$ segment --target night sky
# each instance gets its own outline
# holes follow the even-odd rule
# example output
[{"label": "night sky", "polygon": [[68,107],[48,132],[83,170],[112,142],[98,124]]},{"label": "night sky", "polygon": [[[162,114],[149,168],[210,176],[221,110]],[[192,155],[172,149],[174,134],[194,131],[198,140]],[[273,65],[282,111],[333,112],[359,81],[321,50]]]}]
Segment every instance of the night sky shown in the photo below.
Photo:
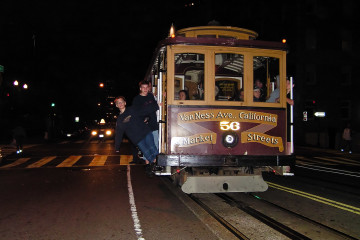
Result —
[{"label": "night sky", "polygon": [[[154,50],[158,42],[167,36],[172,22],[177,29],[205,25],[212,20],[217,20],[221,24],[251,29],[259,33],[259,39],[278,41],[284,36],[292,21],[285,21],[281,13],[284,7],[281,1],[219,1],[195,1],[192,7],[185,6],[192,1],[118,1],[113,0],[101,1],[59,1],[55,3],[51,1],[3,0],[0,7],[0,65],[5,66],[4,79],[1,91],[3,98],[14,79],[30,84],[25,97],[17,99],[19,103],[10,111],[15,112],[29,112],[33,114],[47,114],[50,102],[56,102],[58,111],[64,115],[79,112],[91,115],[96,111],[96,103],[106,94],[114,96],[124,95],[131,99],[138,91],[137,83],[143,79]],[[100,90],[98,86],[99,82],[107,83],[107,89]]]}]

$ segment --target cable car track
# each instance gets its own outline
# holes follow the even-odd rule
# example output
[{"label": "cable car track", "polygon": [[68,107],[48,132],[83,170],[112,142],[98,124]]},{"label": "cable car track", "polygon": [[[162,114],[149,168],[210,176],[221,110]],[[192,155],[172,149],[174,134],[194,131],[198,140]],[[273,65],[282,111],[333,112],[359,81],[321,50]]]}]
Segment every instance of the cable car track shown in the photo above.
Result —
[{"label": "cable car track", "polygon": [[235,237],[239,239],[246,240],[250,239],[237,229],[231,224],[213,210],[205,204],[202,201],[191,194],[188,196],[194,201],[208,213],[216,220],[232,233]]},{"label": "cable car track", "polygon": [[[283,235],[291,239],[300,240],[314,239],[314,236],[309,236],[308,231],[302,231],[296,228],[288,226],[284,223],[280,222],[273,218],[271,213],[265,214],[246,203],[240,200],[235,199],[227,194],[221,193],[217,193],[215,194],[208,194],[216,196],[230,207],[235,207],[270,227],[270,228]],[[336,235],[336,239],[347,239],[356,240],[357,238],[316,221],[275,204],[263,199],[258,199],[255,195],[251,194],[250,195],[253,199],[276,209],[276,211],[283,211],[290,215],[291,219],[305,221],[310,224],[307,228],[312,229],[311,225],[321,229],[321,234],[325,234],[335,237]],[[189,194],[190,198],[196,203],[233,234],[236,239],[248,239],[252,238],[243,230],[237,228],[234,223],[227,221],[221,212],[215,210],[194,194]],[[289,222],[289,219],[286,219],[282,222]]]},{"label": "cable car track", "polygon": [[296,240],[300,240],[311,239],[296,231],[275,220],[268,216],[258,211],[242,202],[236,200],[225,194],[214,194],[216,195],[222,199],[230,205],[234,206],[234,203],[237,208],[238,208],[244,211],[257,219],[262,222],[274,229],[286,236],[292,239]]},{"label": "cable car track", "polygon": [[350,239],[357,240],[357,238],[355,238],[345,233],[339,231],[335,229],[316,221],[311,219],[307,217],[292,211],[276,204],[268,201],[264,199],[258,197],[250,193],[249,195],[253,197],[257,200],[265,203],[272,206],[277,208],[281,210],[289,213],[306,221],[310,223],[318,226],[322,228],[332,232],[346,239]]}]

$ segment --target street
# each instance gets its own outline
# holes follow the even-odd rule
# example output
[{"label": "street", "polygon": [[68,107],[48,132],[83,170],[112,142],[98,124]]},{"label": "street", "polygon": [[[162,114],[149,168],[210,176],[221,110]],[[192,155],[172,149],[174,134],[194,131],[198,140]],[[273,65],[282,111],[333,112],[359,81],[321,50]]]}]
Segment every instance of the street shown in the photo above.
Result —
[{"label": "street", "polygon": [[[96,141],[76,140],[78,141],[62,141],[50,144],[34,144],[24,148],[24,154],[20,156],[15,154],[9,156],[3,160],[0,166],[0,191],[2,196],[0,200],[1,209],[0,218],[0,239],[13,239],[142,239],[217,239],[227,234],[225,229],[218,230],[210,229],[211,224],[200,220],[201,214],[196,214],[181,201],[164,182],[164,178],[157,177],[149,178],[145,175],[144,166],[131,164],[130,146],[127,142],[123,143],[120,154],[114,154],[112,140],[102,142]],[[298,157],[294,177],[282,177],[265,174],[265,179],[270,187],[268,191],[256,194],[262,198],[281,203],[310,217],[318,220],[355,237],[360,235],[357,227],[360,223],[359,186],[359,162],[346,155],[337,155],[333,153],[320,157],[316,151],[303,148]],[[326,204],[323,199],[318,201],[308,194],[319,196],[353,207],[346,208],[333,204]],[[338,164],[338,173],[331,171],[319,172],[315,167],[325,169]],[[339,164],[341,158],[347,159],[347,164]],[[294,189],[308,193],[299,196]],[[246,195],[238,192],[239,199]],[[336,175],[330,182],[329,176]],[[232,210],[229,217],[234,218]],[[210,196],[202,193],[203,197]],[[352,177],[350,171],[354,172]]]},{"label": "street", "polygon": [[[0,172],[0,191],[2,195],[0,202],[1,207],[0,228],[0,239],[136,239],[140,237],[136,234],[133,213],[130,208],[127,175],[131,173],[131,181],[138,217],[140,221],[142,236],[148,239],[214,239],[213,234],[170,193],[161,183],[159,178],[147,178],[142,165],[131,166],[131,170],[127,168],[128,159],[125,165],[119,165],[121,157],[117,156],[118,162],[112,161],[101,167],[86,168],[78,167],[55,167],[27,168],[23,165],[19,165],[12,169],[7,168]],[[73,144],[41,145],[27,149],[24,154],[38,160],[43,155],[56,154],[60,156],[53,164],[59,165],[66,154],[107,154],[114,143],[95,143]],[[83,159],[77,165],[88,161]],[[180,230],[182,236],[177,235]],[[88,146],[85,150],[84,144]],[[86,155],[85,159],[89,159]]]}]

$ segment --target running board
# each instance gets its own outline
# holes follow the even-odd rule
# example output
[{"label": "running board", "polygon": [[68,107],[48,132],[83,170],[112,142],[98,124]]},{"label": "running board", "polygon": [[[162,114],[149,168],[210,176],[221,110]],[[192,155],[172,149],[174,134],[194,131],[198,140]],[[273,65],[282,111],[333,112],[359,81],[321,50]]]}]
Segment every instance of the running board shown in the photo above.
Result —
[{"label": "running board", "polygon": [[183,192],[188,194],[195,193],[212,193],[235,192],[263,192],[268,189],[268,185],[263,179],[261,175],[254,175],[252,176],[188,176],[186,182],[184,182],[181,188]]}]

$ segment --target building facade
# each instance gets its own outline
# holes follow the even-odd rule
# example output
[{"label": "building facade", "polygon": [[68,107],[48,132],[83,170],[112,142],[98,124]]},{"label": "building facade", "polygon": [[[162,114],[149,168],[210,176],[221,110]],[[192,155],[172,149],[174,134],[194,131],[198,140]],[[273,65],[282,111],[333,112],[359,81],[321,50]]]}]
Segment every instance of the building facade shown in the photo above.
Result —
[{"label": "building facade", "polygon": [[[360,62],[357,56],[360,52],[359,43],[359,29],[354,22],[358,17],[359,3],[353,0],[343,0],[332,4],[326,1],[297,1],[297,7],[291,8],[297,12],[284,11],[285,15],[294,14],[296,18],[296,24],[291,24],[292,28],[288,29],[290,50],[288,56],[289,75],[293,75],[295,80],[295,144],[302,145],[310,145],[336,149],[340,149],[342,131],[349,122],[353,132],[353,150],[360,150],[360,99],[358,91],[360,83]],[[314,112],[325,112],[325,117],[315,117]],[[304,112],[307,113],[307,122],[304,116]]]}]

